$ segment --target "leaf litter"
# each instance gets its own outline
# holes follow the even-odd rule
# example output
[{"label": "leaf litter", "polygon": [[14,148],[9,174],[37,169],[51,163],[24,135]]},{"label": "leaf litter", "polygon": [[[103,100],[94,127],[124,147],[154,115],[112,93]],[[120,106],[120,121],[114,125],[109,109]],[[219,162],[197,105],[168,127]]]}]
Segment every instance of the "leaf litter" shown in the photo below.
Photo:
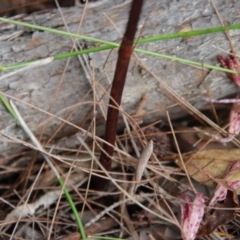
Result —
[{"label": "leaf litter", "polygon": [[[97,192],[89,188],[86,182],[91,175],[98,175],[102,172],[95,167],[99,164],[95,158],[100,154],[102,140],[96,139],[93,130],[93,140],[92,145],[85,145],[79,137],[79,149],[71,149],[57,150],[52,148],[49,152],[42,148],[34,148],[49,156],[56,167],[59,175],[64,177],[66,186],[71,192],[86,227],[87,237],[98,234],[106,236],[123,237],[129,239],[136,233],[135,239],[182,239],[189,240],[209,235],[214,239],[219,239],[221,235],[225,239],[234,239],[234,235],[239,236],[234,221],[237,216],[239,185],[239,150],[231,146],[230,149],[223,149],[226,145],[214,145],[209,151],[203,147],[196,147],[196,142],[188,140],[188,147],[184,150],[178,145],[183,162],[181,162],[173,149],[173,144],[170,140],[171,131],[164,131],[156,125],[140,127],[135,120],[124,113],[130,126],[128,132],[118,136],[114,154],[112,158],[116,169],[107,176],[113,179],[108,191]],[[6,173],[1,175],[5,183],[2,192],[2,203],[1,211],[2,229],[1,233],[3,238],[11,237],[13,239],[17,237],[27,238],[23,232],[29,232],[29,227],[32,231],[30,238],[37,235],[39,239],[80,239],[73,219],[66,201],[62,195],[62,189],[58,186],[57,182],[48,165],[42,165],[43,159],[39,156],[32,166],[23,166],[15,165],[6,166]],[[221,129],[170,88],[160,79],[156,77],[159,83],[169,94],[174,99],[183,104],[186,109],[197,114],[213,126]],[[238,118],[234,117],[230,124],[229,136],[228,140],[232,140],[239,131]],[[121,205],[126,206],[128,217],[120,214],[116,208]],[[30,149],[34,149],[33,145],[8,137],[9,139],[25,145]],[[84,215],[87,211],[91,211],[91,219],[84,220]],[[190,126],[185,129],[191,132],[196,136],[197,134]],[[41,166],[45,166],[39,177],[37,173]],[[186,175],[191,178],[192,185],[186,182]],[[89,137],[83,131],[81,139]],[[139,153],[144,153],[144,158],[139,157]],[[10,188],[16,190],[10,192]],[[131,228],[127,223],[131,222]],[[205,146],[211,145],[206,142]],[[122,201],[120,195],[124,196]],[[237,107],[233,107],[234,112]],[[75,155],[70,154],[75,151]],[[28,165],[32,163],[28,160]],[[215,138],[219,140],[224,138]],[[15,209],[11,210],[14,205]]]}]

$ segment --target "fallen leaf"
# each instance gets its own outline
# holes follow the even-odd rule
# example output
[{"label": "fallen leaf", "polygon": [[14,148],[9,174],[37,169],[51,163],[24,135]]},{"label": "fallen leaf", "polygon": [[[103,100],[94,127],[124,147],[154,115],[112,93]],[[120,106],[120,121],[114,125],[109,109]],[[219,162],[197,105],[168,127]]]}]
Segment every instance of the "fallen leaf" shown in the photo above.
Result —
[{"label": "fallen leaf", "polygon": [[[230,164],[231,164],[235,161],[240,159],[240,149],[229,149],[227,150],[213,150],[201,151],[184,155],[183,156],[184,163],[188,173],[191,177],[197,181],[210,187],[215,187],[217,182],[221,179],[226,172]],[[183,170],[184,170],[182,162],[178,159],[175,163]],[[239,171],[236,171],[236,175],[231,177],[232,178],[236,179],[240,178],[240,175]],[[240,189],[238,187],[237,193],[240,193]]]}]

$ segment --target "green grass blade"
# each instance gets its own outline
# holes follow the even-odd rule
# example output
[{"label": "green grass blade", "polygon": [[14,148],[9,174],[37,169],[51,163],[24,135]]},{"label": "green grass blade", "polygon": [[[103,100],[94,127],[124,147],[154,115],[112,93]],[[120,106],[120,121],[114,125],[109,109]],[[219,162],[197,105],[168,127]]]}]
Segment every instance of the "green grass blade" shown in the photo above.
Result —
[{"label": "green grass blade", "polygon": [[157,41],[161,40],[165,40],[179,38],[185,38],[190,37],[203,35],[216,33],[221,32],[228,30],[233,30],[240,29],[240,24],[235,24],[231,25],[225,26],[220,26],[218,27],[205,29],[189,31],[187,32],[174,33],[159,35],[140,39],[136,42],[140,44],[145,43]]},{"label": "green grass blade", "polygon": [[[68,53],[63,53],[53,56],[53,60],[56,60],[63,59],[80,55],[87,54],[94,52],[97,52],[114,48],[113,46],[105,45],[103,46],[97,47],[75,51]],[[38,59],[36,60],[30,61],[18,63],[17,64],[13,64],[6,66],[0,66],[0,72],[3,71],[12,70],[17,68],[21,68],[37,62],[42,60],[44,59]],[[48,56],[47,58],[49,58]]]},{"label": "green grass blade", "polygon": [[77,34],[64,31],[50,28],[36,25],[31,24],[23,22],[17,21],[10,19],[0,17],[0,21],[9,23],[25,27],[32,29],[36,29],[37,30],[50,32],[56,34],[65,36],[70,37],[81,39],[92,42],[105,44],[117,47],[119,46],[119,44],[112,42],[99,39],[82,35]]},{"label": "green grass blade", "polygon": [[0,100],[5,108],[6,108],[8,112],[12,115],[14,119],[18,122],[18,120],[17,116],[12,108],[8,102],[8,101],[1,93],[0,95]]},{"label": "green grass blade", "polygon": [[235,74],[239,73],[236,71],[224,68],[212,65],[203,63],[202,62],[198,62],[186,59],[175,57],[163,54],[158,53],[145,50],[141,49],[135,49],[136,52],[143,53],[149,55],[158,57],[171,60],[171,61],[175,61],[186,64],[191,65],[198,66],[204,68],[210,69],[213,70],[217,70],[229,73],[237,73]]},{"label": "green grass blade", "polygon": [[[118,43],[111,42],[99,39],[76,34],[54,29],[49,28],[26,23],[0,17],[0,21],[6,22],[27,27],[32,29],[36,29],[50,32],[70,37],[74,37],[94,42],[103,43],[104,45],[99,47],[86,49],[79,51],[68,53],[61,54],[54,56],[54,60],[65,58],[73,56],[95,52],[101,51],[114,48],[119,47]],[[176,38],[190,37],[195,36],[220,32],[227,30],[232,30],[240,28],[240,24],[235,24],[223,27],[218,27],[200,30],[191,31],[187,32],[179,33],[167,34],[150,37],[137,40],[137,44],[147,43],[155,41],[171,39]],[[145,50],[137,48],[133,49],[137,52],[142,53],[149,55],[167,59],[177,61],[183,63],[201,67],[204,67],[209,69],[213,69],[230,73],[238,73],[232,70],[219,67],[207,64],[197,62],[189,60],[158,53]],[[30,61],[32,62],[27,62],[15,64],[9,66],[3,67],[5,66],[0,66],[0,71],[8,70],[25,66],[35,61]]]},{"label": "green grass blade", "polygon": [[[240,24],[232,24],[232,25],[216,27],[212,28],[197,30],[186,32],[167,34],[160,35],[146,38],[143,38],[136,41],[136,43],[146,43],[155,41],[171,39],[178,38],[184,38],[188,37],[204,35],[209,34],[226,31],[227,30],[233,30],[240,29]],[[36,29],[38,30],[45,31],[65,36],[81,39],[92,42],[106,44],[117,47],[119,46],[119,44],[112,42],[100,39],[77,34],[64,31],[50,28],[36,25],[23,22],[17,21],[10,19],[0,17],[0,21],[18,25],[32,29]]]},{"label": "green grass blade", "polygon": [[58,181],[59,183],[63,188],[64,193],[72,210],[76,220],[82,239],[85,240],[87,239],[86,236],[84,228],[81,220],[79,216],[78,212],[74,203],[71,197],[71,196],[66,188],[62,179],[60,178],[58,178]]},{"label": "green grass blade", "polygon": [[[162,54],[141,49],[137,48],[134,48],[135,52],[137,52],[161,58],[167,59],[172,61],[176,61],[182,63],[201,67],[209,69],[216,70],[228,73],[235,73],[237,74],[238,72],[233,70],[224,68],[217,66],[212,65],[198,62],[186,59],[171,56],[164,54]],[[53,59],[56,60],[62,59],[75,56],[86,54],[94,52],[97,52],[110,49],[115,48],[114,46],[104,45],[105,46],[96,47],[73,52],[60,54],[53,56]],[[2,68],[3,71],[24,67],[40,60],[35,60],[33,61],[25,62],[2,67],[0,67],[0,73]]]}]

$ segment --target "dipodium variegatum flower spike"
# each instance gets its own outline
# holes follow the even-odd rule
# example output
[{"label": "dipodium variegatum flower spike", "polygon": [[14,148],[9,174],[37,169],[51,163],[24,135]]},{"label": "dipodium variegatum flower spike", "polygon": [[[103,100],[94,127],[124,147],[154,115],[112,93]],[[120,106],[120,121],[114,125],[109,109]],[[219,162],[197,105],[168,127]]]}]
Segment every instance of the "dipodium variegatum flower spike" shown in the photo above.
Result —
[{"label": "dipodium variegatum flower spike", "polygon": [[181,196],[185,202],[184,204],[180,204],[181,208],[181,226],[182,236],[184,240],[194,240],[198,231],[201,222],[204,214],[205,202],[204,197],[202,193],[198,193],[193,201],[186,195]]},{"label": "dipodium variegatum flower spike", "polygon": [[[240,103],[234,103],[231,110],[229,120],[230,123],[228,133],[234,135],[239,134],[240,130]],[[239,94],[236,98],[236,99],[240,99],[240,95]]]},{"label": "dipodium variegatum flower spike", "polygon": [[[218,60],[222,66],[223,67],[227,69],[231,69],[232,70],[237,71],[239,72],[240,70],[236,61],[235,57],[232,55],[230,55],[225,58],[223,56],[219,55],[218,58]],[[230,73],[229,72],[229,76],[240,88],[240,74]]]}]

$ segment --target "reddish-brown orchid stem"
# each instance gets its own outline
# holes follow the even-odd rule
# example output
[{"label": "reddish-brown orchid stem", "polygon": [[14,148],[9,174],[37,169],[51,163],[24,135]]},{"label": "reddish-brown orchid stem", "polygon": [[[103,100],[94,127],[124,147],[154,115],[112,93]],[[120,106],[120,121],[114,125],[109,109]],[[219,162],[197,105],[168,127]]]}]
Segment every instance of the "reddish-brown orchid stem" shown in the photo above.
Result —
[{"label": "reddish-brown orchid stem", "polygon": [[[111,171],[111,164],[112,162],[111,157],[113,154],[113,147],[115,143],[117,128],[118,119],[119,113],[119,108],[125,83],[127,73],[130,59],[133,51],[133,43],[135,34],[137,30],[137,27],[140,16],[141,11],[143,4],[143,0],[133,0],[130,12],[130,14],[126,30],[118,53],[119,53],[114,77],[112,85],[107,116],[105,135],[105,141],[110,144],[103,144],[103,150],[100,156],[100,162],[107,171]],[[95,178],[95,181],[93,181],[94,187],[95,189],[100,190],[104,188],[107,179],[101,178]]]}]

